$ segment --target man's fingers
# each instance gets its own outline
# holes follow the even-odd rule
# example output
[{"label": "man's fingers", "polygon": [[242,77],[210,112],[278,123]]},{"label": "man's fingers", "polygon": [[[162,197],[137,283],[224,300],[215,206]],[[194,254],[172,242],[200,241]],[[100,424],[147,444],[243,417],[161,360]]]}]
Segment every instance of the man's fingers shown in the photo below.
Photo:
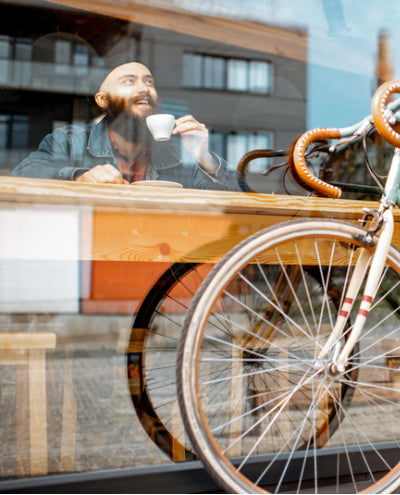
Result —
[{"label": "man's fingers", "polygon": [[111,184],[127,184],[128,182],[123,178],[121,173],[111,164],[107,164],[103,165],[98,165],[83,174],[79,177],[77,179],[79,182]]},{"label": "man's fingers", "polygon": [[177,125],[190,121],[196,121],[196,119],[191,115],[186,115],[181,117],[180,117],[176,119],[176,125]]},{"label": "man's fingers", "polygon": [[205,134],[208,132],[205,125],[197,121],[194,117],[190,115],[186,115],[177,119],[174,130],[173,129],[173,134],[180,134],[184,133],[188,134],[190,133],[201,134]]},{"label": "man's fingers", "polygon": [[92,170],[98,182],[103,183],[122,183],[122,177],[119,171],[115,169],[112,165],[106,164],[107,165],[96,167]]}]

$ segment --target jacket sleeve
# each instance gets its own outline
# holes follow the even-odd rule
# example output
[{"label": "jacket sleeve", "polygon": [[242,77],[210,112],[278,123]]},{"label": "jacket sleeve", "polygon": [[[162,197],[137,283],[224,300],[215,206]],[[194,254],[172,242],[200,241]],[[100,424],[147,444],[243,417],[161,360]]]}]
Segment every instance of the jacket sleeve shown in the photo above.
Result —
[{"label": "jacket sleeve", "polygon": [[56,129],[54,132],[46,136],[41,142],[37,150],[33,152],[26,158],[18,164],[11,174],[13,176],[36,178],[72,180],[76,172],[81,169],[73,162],[71,154],[70,144],[66,132],[62,129]]},{"label": "jacket sleeve", "polygon": [[199,164],[197,164],[198,170],[197,176],[195,180],[198,188],[218,190],[227,190],[249,192],[250,189],[241,173],[229,167],[226,161],[211,151],[211,153],[218,164],[217,170],[215,174],[210,174]]}]

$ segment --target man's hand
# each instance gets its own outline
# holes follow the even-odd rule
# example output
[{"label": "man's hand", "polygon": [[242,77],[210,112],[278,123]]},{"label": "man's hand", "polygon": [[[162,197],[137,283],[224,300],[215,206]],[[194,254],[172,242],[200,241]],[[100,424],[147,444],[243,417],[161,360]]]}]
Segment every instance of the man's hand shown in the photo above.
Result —
[{"label": "man's hand", "polygon": [[74,181],[81,182],[91,183],[114,184],[128,184],[129,182],[123,178],[122,174],[111,164],[107,164],[103,165],[98,165],[79,176]]},{"label": "man's hand", "polygon": [[208,130],[205,125],[199,122],[192,115],[187,115],[177,119],[172,134],[181,136],[183,146],[194,156],[195,160],[201,164],[209,173],[215,173],[217,168],[217,164],[208,150],[209,142],[209,135]]}]

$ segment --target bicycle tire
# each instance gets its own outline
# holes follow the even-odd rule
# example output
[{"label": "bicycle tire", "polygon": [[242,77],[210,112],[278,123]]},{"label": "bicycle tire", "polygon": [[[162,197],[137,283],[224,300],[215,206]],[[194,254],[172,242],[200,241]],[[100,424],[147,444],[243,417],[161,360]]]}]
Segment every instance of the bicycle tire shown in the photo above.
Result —
[{"label": "bicycle tire", "polygon": [[173,461],[193,461],[196,457],[185,434],[178,407],[175,381],[176,349],[185,313],[188,309],[195,291],[210,270],[211,265],[179,262],[170,266],[158,279],[140,305],[133,322],[126,357],[127,372],[131,398],[139,420],[148,436]]},{"label": "bicycle tire", "polygon": [[[328,219],[305,219],[274,226],[251,236],[233,249],[217,264],[197,292],[185,321],[178,349],[177,380],[180,407],[185,427],[194,449],[212,477],[228,492],[245,493],[326,491],[330,493],[343,490],[343,483],[349,483],[345,491],[385,492],[399,482],[400,462],[400,388],[396,385],[400,380],[400,304],[400,253],[394,246],[390,248],[380,286],[356,350],[343,373],[333,376],[328,359],[316,362],[317,353],[332,328],[335,312],[327,290],[308,286],[307,269],[318,266],[325,289],[333,281],[343,297],[355,260],[362,248],[373,254],[374,246],[364,243],[365,229],[352,224]],[[301,279],[292,292],[293,302],[286,311],[271,290],[276,277],[293,265],[300,267]],[[267,377],[269,388],[260,395],[262,404],[254,407],[251,394],[246,393],[245,379],[257,375]],[[319,426],[333,408],[336,413],[331,417],[336,424],[325,441],[317,442]],[[262,297],[278,315],[277,324],[273,323],[270,313],[265,319],[254,304]],[[253,332],[254,321],[247,328],[242,312],[251,311],[255,319],[268,330],[261,333]],[[338,392],[344,385],[355,391],[350,402]],[[236,458],[235,445],[241,443],[242,454]],[[218,400],[214,396],[211,389],[219,387]],[[249,337],[259,345],[248,346]],[[260,352],[261,343],[268,352]],[[251,280],[252,271],[259,274]]]},{"label": "bicycle tire", "polygon": [[[138,308],[132,327],[126,359],[128,379],[131,398],[139,420],[146,433],[157,446],[175,462],[195,460],[197,458],[188,438],[184,433],[184,427],[179,415],[175,386],[176,350],[178,346],[179,334],[183,325],[182,312],[188,310],[193,296],[210,269],[210,265],[178,262],[172,265],[161,275]],[[179,301],[179,314],[172,313],[166,307],[172,300]],[[152,362],[155,353],[161,354],[162,365],[154,366]],[[169,334],[165,336],[165,328],[160,331],[159,326],[165,327],[163,322],[167,321]],[[333,428],[335,423],[330,422],[328,427]],[[164,395],[167,388],[169,392],[168,398]],[[186,303],[181,295],[186,296]]]}]

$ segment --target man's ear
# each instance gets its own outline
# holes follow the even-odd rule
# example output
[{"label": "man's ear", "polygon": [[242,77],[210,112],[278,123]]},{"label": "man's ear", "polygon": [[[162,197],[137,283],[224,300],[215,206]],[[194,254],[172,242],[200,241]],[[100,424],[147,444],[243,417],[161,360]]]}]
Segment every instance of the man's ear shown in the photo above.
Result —
[{"label": "man's ear", "polygon": [[104,110],[107,106],[108,104],[108,100],[107,96],[104,92],[100,91],[95,94],[95,99],[96,103],[100,108]]}]

